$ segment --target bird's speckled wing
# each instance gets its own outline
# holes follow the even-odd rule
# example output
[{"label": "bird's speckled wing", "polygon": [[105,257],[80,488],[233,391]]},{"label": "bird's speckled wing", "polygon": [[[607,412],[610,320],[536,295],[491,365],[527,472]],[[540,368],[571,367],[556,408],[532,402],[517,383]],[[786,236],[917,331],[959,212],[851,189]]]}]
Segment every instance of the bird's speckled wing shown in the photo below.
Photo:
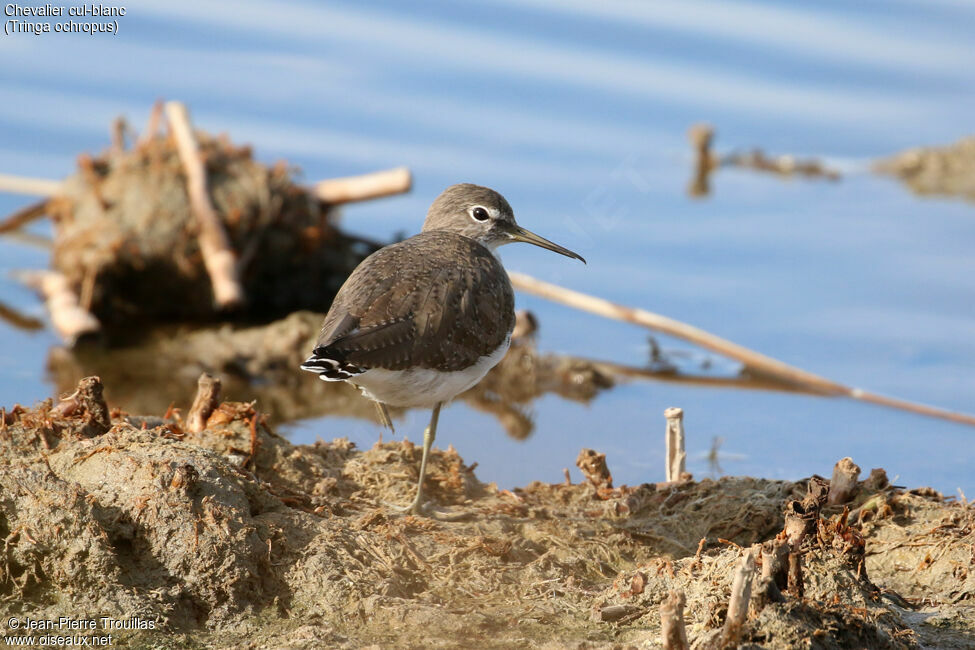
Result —
[{"label": "bird's speckled wing", "polygon": [[396,370],[414,367],[451,371],[463,369],[495,351],[509,335],[514,323],[513,292],[503,267],[490,251],[471,239],[444,231],[429,231],[380,250],[361,263],[340,290],[327,316],[312,359],[329,360],[354,369],[382,368]]}]

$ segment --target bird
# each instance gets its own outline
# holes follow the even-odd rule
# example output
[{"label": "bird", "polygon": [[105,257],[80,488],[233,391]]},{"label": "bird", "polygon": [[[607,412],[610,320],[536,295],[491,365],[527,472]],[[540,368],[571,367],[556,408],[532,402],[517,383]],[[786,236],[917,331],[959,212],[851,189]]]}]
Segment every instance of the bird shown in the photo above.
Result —
[{"label": "bird", "polygon": [[347,278],[333,300],[312,353],[300,367],[326,381],[347,381],[376,403],[384,424],[391,427],[386,406],[432,409],[430,421],[424,432],[418,483],[413,501],[398,511],[413,514],[424,514],[423,485],[430,450],[435,439],[441,407],[480,381],[500,361],[508,350],[515,321],[513,288],[496,251],[502,245],[523,241],[586,263],[583,257],[518,225],[509,202],[495,190],[468,182],[447,187],[431,204],[419,234],[384,247],[364,259]]}]

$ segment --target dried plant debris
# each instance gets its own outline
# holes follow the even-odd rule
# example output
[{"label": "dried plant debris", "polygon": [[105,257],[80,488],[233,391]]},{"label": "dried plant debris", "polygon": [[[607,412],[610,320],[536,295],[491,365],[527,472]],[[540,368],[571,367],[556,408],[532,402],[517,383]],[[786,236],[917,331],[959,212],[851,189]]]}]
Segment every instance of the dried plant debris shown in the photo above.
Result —
[{"label": "dried plant debris", "polygon": [[957,196],[971,201],[975,199],[975,137],[968,136],[953,144],[942,147],[920,147],[907,150],[885,159],[878,160],[874,165],[874,170],[880,173],[892,175],[900,179],[914,192],[921,195]]},{"label": "dried plant debris", "polygon": [[[419,449],[408,442],[386,443],[362,452],[344,439],[295,446],[275,433],[255,403],[225,402],[199,412],[205,428],[190,434],[175,409],[161,417],[131,416],[113,408],[104,432],[91,431],[103,408],[94,379],[60,404],[0,409],[0,615],[46,618],[89,612],[122,619],[137,616],[159,623],[155,631],[122,631],[115,642],[122,647],[366,647],[652,647],[661,641],[660,607],[667,613],[668,638],[679,647],[683,637],[695,648],[726,644],[729,607],[742,617],[733,641],[745,647],[870,648],[971,647],[975,639],[975,509],[966,503],[863,481],[848,504],[828,506],[824,479],[790,482],[740,478],[618,487],[537,483],[509,492],[481,482],[454,450],[434,451],[425,489],[438,504],[470,513],[462,522],[395,515],[386,504],[408,502],[416,477]],[[784,505],[793,501],[819,513],[790,546]],[[801,563],[802,598],[786,590],[786,556]],[[729,606],[734,581],[751,595]]]},{"label": "dried plant debris", "polygon": [[[65,277],[81,304],[110,330],[113,338],[131,333],[131,321],[165,319],[210,320],[218,314],[200,246],[199,226],[191,211],[184,170],[174,137],[155,136],[144,139],[130,149],[113,148],[98,156],[81,155],[77,172],[63,182],[59,195],[48,201],[46,209],[56,223],[51,266]],[[247,304],[237,315],[266,320],[301,308],[325,310],[345,277],[375,246],[344,234],[336,227],[334,210],[293,181],[293,170],[282,164],[267,166],[255,161],[249,148],[236,145],[224,136],[214,137],[197,130],[195,136],[205,168],[208,196],[233,249]]]},{"label": "dried plant debris", "polygon": [[[223,396],[240,401],[257,399],[273,422],[283,422],[329,414],[375,420],[376,414],[372,404],[345,382],[325,382],[296,369],[314,346],[322,320],[321,313],[297,312],[281,320],[262,326],[225,325],[194,329],[156,329],[146,333],[141,344],[115,349],[86,345],[53,348],[49,354],[47,369],[61,393],[72,391],[80,378],[96,374],[104,379],[109,401],[128,411],[138,413],[162,413],[173,403],[189,406],[201,372],[221,377]],[[613,378],[598,369],[594,363],[563,355],[540,353],[535,338],[526,335],[514,340],[504,360],[462,398],[471,406],[495,416],[510,435],[520,439],[531,434],[534,427],[528,407],[538,397],[552,392],[573,401],[589,402],[601,391],[613,385]],[[402,412],[391,408],[394,418]]]},{"label": "dried plant debris", "polygon": [[687,132],[695,157],[694,172],[688,187],[688,194],[693,197],[704,197],[710,193],[710,175],[722,167],[731,167],[749,169],[760,172],[769,173],[785,178],[798,177],[836,181],[841,178],[841,173],[816,158],[801,159],[789,154],[774,156],[767,155],[763,150],[757,148],[747,151],[735,151],[723,155],[715,153],[712,147],[715,136],[715,130],[710,124],[700,123],[692,126]]}]

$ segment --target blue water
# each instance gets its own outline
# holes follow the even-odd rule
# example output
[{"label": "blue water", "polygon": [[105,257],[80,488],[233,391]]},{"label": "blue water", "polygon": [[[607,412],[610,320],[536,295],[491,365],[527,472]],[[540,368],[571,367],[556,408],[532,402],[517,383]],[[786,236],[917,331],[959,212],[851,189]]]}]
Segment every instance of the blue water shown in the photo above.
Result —
[{"label": "blue water", "polygon": [[[522,224],[586,256],[588,267],[527,245],[503,249],[508,268],[685,321],[792,364],[847,384],[957,410],[975,412],[975,205],[947,199],[917,199],[893,181],[868,174],[869,161],[914,145],[951,142],[972,131],[975,102],[975,5],[946,1],[795,4],[672,0],[655,3],[518,0],[491,2],[201,2],[139,1],[119,21],[120,35],[0,36],[0,172],[55,178],[71,173],[77,153],[104,148],[111,119],[122,113],[139,129],[156,97],[185,101],[199,126],[253,144],[260,159],[285,159],[303,169],[307,181],[408,164],[416,177],[412,194],[346,208],[345,228],[380,238],[418,230],[428,203],[448,184],[470,180],[504,192]],[[691,472],[707,474],[706,452],[714,435],[725,438],[723,472],[780,477],[828,474],[835,460],[849,454],[866,469],[882,466],[901,483],[975,494],[975,429],[847,401],[655,383],[631,383],[604,394],[588,407],[548,396],[535,404],[536,434],[524,443],[508,439],[494,419],[458,404],[443,412],[440,443],[453,443],[483,478],[507,487],[538,479],[557,481],[584,445],[605,451],[617,483],[662,479],[664,407],[685,408]],[[691,201],[686,194],[691,164],[685,129],[703,119],[718,127],[718,149],[762,147],[771,152],[820,156],[847,173],[841,183],[791,181],[725,170],[714,178],[711,198]],[[542,349],[637,364],[647,357],[646,332],[519,294],[518,303],[540,316]],[[43,368],[51,333],[24,334],[0,324],[0,403],[34,402],[52,393]],[[35,297],[6,276],[12,269],[45,267],[47,254],[0,238],[0,300],[29,314],[44,315]],[[371,423],[324,418],[291,427],[297,441],[346,435],[368,446],[378,433]],[[397,429],[418,441],[427,414],[412,412]],[[0,213],[10,212],[30,199],[0,193]]]}]

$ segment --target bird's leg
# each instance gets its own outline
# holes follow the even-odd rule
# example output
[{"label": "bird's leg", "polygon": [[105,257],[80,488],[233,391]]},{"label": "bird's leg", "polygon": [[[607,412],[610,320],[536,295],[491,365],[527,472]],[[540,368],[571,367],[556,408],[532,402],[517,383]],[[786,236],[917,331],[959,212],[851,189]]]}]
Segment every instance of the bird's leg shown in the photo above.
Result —
[{"label": "bird's leg", "polygon": [[423,451],[419,473],[419,477],[415,499],[408,507],[400,509],[403,512],[409,512],[413,514],[421,514],[423,502],[422,496],[423,492],[423,486],[428,458],[430,450],[435,439],[440,409],[443,403],[438,403],[433,409],[429,426],[425,429],[424,436]]},{"label": "bird's leg", "polygon": [[[391,433],[395,434],[395,430],[385,403],[378,401],[373,401],[375,406],[382,426],[386,429],[389,429]],[[379,442],[383,443],[383,429],[380,432]]]}]

